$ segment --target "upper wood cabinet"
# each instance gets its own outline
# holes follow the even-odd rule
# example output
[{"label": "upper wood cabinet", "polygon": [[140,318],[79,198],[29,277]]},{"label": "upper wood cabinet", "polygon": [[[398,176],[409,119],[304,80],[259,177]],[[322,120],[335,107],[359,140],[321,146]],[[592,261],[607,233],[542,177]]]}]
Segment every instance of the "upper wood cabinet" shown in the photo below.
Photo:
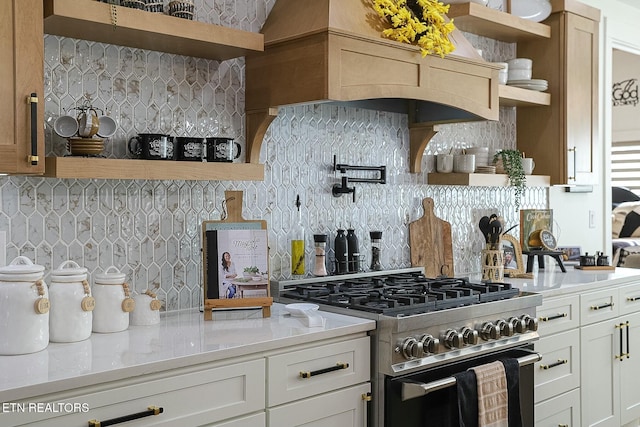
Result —
[{"label": "upper wood cabinet", "polygon": [[[264,50],[264,38],[262,34],[250,32],[118,6],[113,6],[93,0],[28,0],[40,4],[37,18],[30,18],[34,22],[41,22],[44,15],[44,33],[124,46],[216,60],[226,60],[243,56],[250,52]],[[210,163],[179,161],[165,161],[71,157],[47,157],[45,176],[61,178],[135,179],[154,180],[172,179],[187,180],[264,180],[264,164]],[[42,72],[42,51],[36,68]],[[14,0],[15,4],[28,3],[22,0]],[[43,31],[41,26],[39,39],[41,44]]]},{"label": "upper wood cabinet", "polygon": [[575,0],[552,0],[552,14],[545,22],[551,29],[551,38],[547,40],[530,40],[517,45],[518,56],[533,59],[533,76],[549,81],[549,89],[553,102],[548,106],[530,108],[517,112],[517,147],[536,160],[536,172],[551,176],[551,185],[578,184],[594,184],[594,149],[598,141],[599,96],[598,91],[598,55],[600,11]]},{"label": "upper wood cabinet", "polygon": [[43,6],[41,0],[1,0],[0,5],[0,98],[2,102],[0,106],[0,173],[31,175],[43,174],[45,165],[44,152],[44,76],[43,65],[44,51],[42,17]]}]

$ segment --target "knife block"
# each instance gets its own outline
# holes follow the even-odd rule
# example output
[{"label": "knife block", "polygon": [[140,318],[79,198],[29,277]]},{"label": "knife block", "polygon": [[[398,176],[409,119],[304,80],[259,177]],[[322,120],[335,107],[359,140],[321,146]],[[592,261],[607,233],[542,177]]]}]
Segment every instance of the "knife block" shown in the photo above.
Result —
[{"label": "knife block", "polygon": [[484,249],[481,253],[482,275],[482,282],[504,282],[504,253],[502,250]]}]

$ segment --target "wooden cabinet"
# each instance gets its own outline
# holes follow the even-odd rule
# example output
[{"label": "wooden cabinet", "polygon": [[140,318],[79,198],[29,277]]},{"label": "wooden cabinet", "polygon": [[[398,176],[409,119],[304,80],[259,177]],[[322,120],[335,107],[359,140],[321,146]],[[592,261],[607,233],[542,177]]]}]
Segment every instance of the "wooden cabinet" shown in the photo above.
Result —
[{"label": "wooden cabinet", "polygon": [[640,298],[640,285],[633,285],[617,289],[604,290],[581,296],[581,312],[585,314],[589,313],[604,312],[601,316],[603,320],[595,321],[596,315],[592,316],[587,320],[588,325],[581,328],[581,388],[583,425],[594,426],[620,426],[640,419],[640,389],[636,386],[640,373],[640,367],[632,351],[640,342]]},{"label": "wooden cabinet", "polygon": [[40,175],[44,172],[45,163],[44,154],[44,77],[43,66],[44,50],[42,16],[43,7],[42,0],[3,0],[0,4],[0,96],[2,100],[0,107],[0,129],[2,133],[0,140],[0,173],[7,174]]},{"label": "wooden cabinet", "polygon": [[517,44],[517,56],[533,59],[533,77],[548,80],[552,103],[548,106],[534,107],[517,112],[517,147],[529,157],[536,158],[536,172],[551,176],[551,184],[594,184],[595,149],[598,144],[599,130],[598,125],[599,105],[598,82],[598,55],[600,11],[573,0],[552,0],[552,14],[544,23],[551,27],[551,38],[547,40],[530,40]]},{"label": "wooden cabinet", "polygon": [[[39,13],[31,14],[30,30],[36,21],[42,22],[43,10],[41,5],[44,1],[44,33],[112,44],[217,60],[225,60],[243,56],[249,52],[264,50],[264,38],[262,34],[244,31],[117,6],[90,0],[28,0],[29,3],[38,3]],[[59,157],[46,158],[46,176],[62,178],[138,179],[151,180],[173,179],[196,180],[264,180],[264,164],[173,162],[142,160]],[[41,51],[36,68],[42,72],[43,65]],[[38,40],[42,43],[42,26]],[[42,157],[42,174],[45,162]],[[15,0],[15,4],[27,3]]]}]

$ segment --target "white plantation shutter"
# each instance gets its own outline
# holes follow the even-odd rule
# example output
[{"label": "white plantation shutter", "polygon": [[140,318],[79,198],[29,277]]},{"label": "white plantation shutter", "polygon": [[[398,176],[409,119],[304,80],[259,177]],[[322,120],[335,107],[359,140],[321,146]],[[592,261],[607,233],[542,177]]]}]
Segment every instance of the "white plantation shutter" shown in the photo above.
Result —
[{"label": "white plantation shutter", "polygon": [[611,176],[612,186],[624,187],[628,188],[636,194],[640,194],[640,141],[627,141],[623,142],[612,142],[612,155],[611,159],[612,167]]}]

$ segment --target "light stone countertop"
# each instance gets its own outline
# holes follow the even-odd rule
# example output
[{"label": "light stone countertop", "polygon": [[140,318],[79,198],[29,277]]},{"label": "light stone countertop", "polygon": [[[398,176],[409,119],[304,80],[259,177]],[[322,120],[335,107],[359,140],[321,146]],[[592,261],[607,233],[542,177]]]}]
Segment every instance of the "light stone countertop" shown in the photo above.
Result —
[{"label": "light stone countertop", "polygon": [[103,382],[209,362],[244,356],[346,335],[374,330],[376,323],[371,320],[320,311],[316,312],[325,319],[324,326],[307,328],[303,319],[289,316],[282,304],[275,303],[271,308],[271,318],[262,318],[262,310],[244,310],[232,312],[214,312],[214,321],[204,321],[203,314],[197,310],[163,313],[160,324],[151,326],[130,326],[127,331],[105,334],[95,333],[87,340],[75,343],[50,343],[45,350],[33,354],[14,356],[0,356],[0,402],[12,402],[40,395]]},{"label": "light stone countertop", "polygon": [[546,268],[542,270],[534,270],[534,279],[526,279],[504,278],[505,282],[511,283],[522,291],[526,292],[541,293],[544,298],[599,290],[609,286],[613,286],[640,283],[640,269],[621,268],[619,267],[614,270],[583,270],[575,269],[573,265],[565,265],[566,273],[563,273],[553,260],[548,259]]}]

